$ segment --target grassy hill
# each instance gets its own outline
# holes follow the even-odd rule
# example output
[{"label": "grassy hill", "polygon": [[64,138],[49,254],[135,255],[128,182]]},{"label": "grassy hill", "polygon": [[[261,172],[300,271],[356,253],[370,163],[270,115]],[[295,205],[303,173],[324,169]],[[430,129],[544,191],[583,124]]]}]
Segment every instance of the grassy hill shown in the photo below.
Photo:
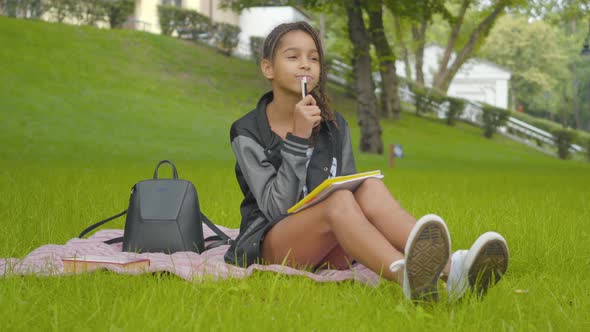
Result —
[{"label": "grassy hill", "polygon": [[[438,304],[429,309],[405,304],[400,289],[386,282],[374,289],[355,284],[316,284],[302,278],[280,278],[270,273],[259,273],[248,279],[190,284],[172,277],[146,275],[133,277],[101,273],[65,278],[15,277],[0,279],[0,304],[4,307],[0,319],[15,330],[33,322],[56,329],[90,328],[219,329],[302,329],[359,330],[447,328],[457,330],[539,329],[578,330],[590,327],[586,313],[590,309],[588,243],[590,163],[557,160],[501,137],[486,140],[479,129],[462,123],[451,129],[437,120],[405,114],[400,122],[382,121],[384,143],[402,143],[406,155],[389,170],[387,157],[356,153],[358,170],[383,169],[386,183],[408,211],[417,216],[432,212],[443,215],[453,235],[453,249],[467,248],[482,231],[497,230],[508,238],[512,256],[509,273],[484,301],[470,300],[456,305]],[[232,227],[239,226],[239,204],[242,198],[233,173],[234,159],[229,142],[229,127],[233,121],[253,108],[260,95],[269,88],[253,63],[220,55],[214,50],[170,38],[134,31],[112,31],[0,17],[0,192],[0,257],[22,257],[34,248],[47,243],[62,244],[90,224],[125,209],[131,184],[150,177],[158,159],[174,160],[181,176],[196,183],[204,210],[215,222]],[[354,100],[331,86],[332,103],[351,123],[355,151],[359,137]],[[35,316],[28,314],[33,305],[52,308]],[[241,324],[246,314],[254,325],[248,328]],[[149,305],[134,311],[136,300]],[[108,227],[123,227],[122,219]],[[277,287],[270,300],[266,291]],[[90,318],[78,321],[73,315]],[[208,309],[198,304],[208,302]]]}]

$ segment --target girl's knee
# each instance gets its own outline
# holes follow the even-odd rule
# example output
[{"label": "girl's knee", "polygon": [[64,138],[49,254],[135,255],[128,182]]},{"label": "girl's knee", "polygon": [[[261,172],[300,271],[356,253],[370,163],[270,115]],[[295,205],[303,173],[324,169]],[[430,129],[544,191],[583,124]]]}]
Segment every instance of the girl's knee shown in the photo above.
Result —
[{"label": "girl's knee", "polygon": [[363,181],[355,193],[355,196],[359,196],[372,195],[383,193],[388,190],[382,180],[377,178],[369,178]]},{"label": "girl's knee", "polygon": [[350,215],[361,211],[356,201],[356,199],[353,193],[347,190],[339,190],[334,192],[333,192],[327,200],[323,211],[327,220],[336,220],[340,218],[344,215]]}]

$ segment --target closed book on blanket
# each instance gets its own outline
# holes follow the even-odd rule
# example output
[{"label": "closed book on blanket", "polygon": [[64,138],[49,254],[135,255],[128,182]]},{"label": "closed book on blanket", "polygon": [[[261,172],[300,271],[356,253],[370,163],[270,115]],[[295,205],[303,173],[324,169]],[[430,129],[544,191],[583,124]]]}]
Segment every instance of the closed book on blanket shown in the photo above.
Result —
[{"label": "closed book on blanket", "polygon": [[380,170],[371,171],[327,179],[319,185],[310,193],[286,211],[289,213],[296,213],[304,209],[314,205],[320,202],[329,196],[333,192],[337,190],[343,190],[355,191],[360,185],[364,181],[369,178],[376,178],[380,179],[384,177]]},{"label": "closed book on blanket", "polygon": [[100,268],[117,267],[129,272],[143,272],[147,270],[150,265],[149,259],[133,257],[127,258],[105,256],[86,255],[82,256],[78,256],[62,258],[64,268],[64,272],[78,273],[81,272],[88,272]]}]

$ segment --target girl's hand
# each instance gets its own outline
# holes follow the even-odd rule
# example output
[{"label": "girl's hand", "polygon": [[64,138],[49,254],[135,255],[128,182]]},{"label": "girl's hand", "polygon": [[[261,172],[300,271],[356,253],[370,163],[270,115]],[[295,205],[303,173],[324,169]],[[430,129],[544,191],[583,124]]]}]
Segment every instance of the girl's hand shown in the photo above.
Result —
[{"label": "girl's hand", "polygon": [[308,95],[295,105],[294,118],[294,122],[293,135],[303,138],[308,139],[311,135],[313,128],[319,124],[321,120],[321,112],[315,100],[310,93]]}]

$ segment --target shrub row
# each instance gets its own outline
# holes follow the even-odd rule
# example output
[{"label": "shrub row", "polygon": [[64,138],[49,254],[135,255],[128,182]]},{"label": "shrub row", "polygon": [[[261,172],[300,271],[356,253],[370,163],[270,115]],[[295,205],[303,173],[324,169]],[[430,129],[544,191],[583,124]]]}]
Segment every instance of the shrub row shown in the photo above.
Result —
[{"label": "shrub row", "polygon": [[133,0],[111,0],[107,1],[101,0],[48,0],[44,1],[38,0],[0,0],[0,6],[5,15],[15,17],[22,17],[39,18],[45,13],[51,14],[58,22],[62,22],[67,18],[73,19],[82,24],[94,25],[98,22],[108,22],[111,28],[120,28],[132,13],[135,5]]},{"label": "shrub row", "polygon": [[29,17],[34,18],[39,18],[43,13],[43,6],[40,0],[0,0],[0,12],[7,16],[14,17],[26,17],[27,13],[29,13]]},{"label": "shrub row", "polygon": [[[526,114],[515,112],[485,104],[482,107],[483,135],[490,139],[496,131],[498,127],[505,126],[509,117],[512,116],[540,129],[544,130],[554,135],[560,158],[569,158],[569,147],[573,144],[578,144],[586,148],[590,160],[590,134],[582,131],[570,129],[563,129],[561,125],[552,121],[544,119],[540,119]],[[452,126],[460,117],[465,109],[466,103],[464,99],[447,96],[433,89],[417,85],[416,83],[405,81],[405,83],[414,94],[414,101],[416,113],[419,115],[429,112],[434,112],[440,107],[446,107],[446,123]],[[543,145],[539,140],[538,145]]]},{"label": "shrub row", "polygon": [[223,23],[215,23],[211,21],[209,17],[201,14],[194,10],[179,8],[175,6],[159,5],[158,10],[159,20],[162,34],[170,36],[176,31],[179,37],[191,39],[195,41],[199,41],[214,45],[224,54],[229,55],[233,52],[239,41],[240,28],[231,24]]},{"label": "shrub row", "polygon": [[481,107],[483,112],[482,117],[483,124],[484,136],[490,139],[496,131],[498,127],[505,125],[508,119],[510,113],[508,110],[496,107],[486,104]]},{"label": "shrub row", "polygon": [[576,134],[573,130],[565,129],[559,129],[551,132],[554,137],[557,148],[558,157],[561,159],[568,159],[571,157],[570,148],[571,144],[576,140]]},{"label": "shrub row", "polygon": [[419,115],[429,112],[435,111],[439,108],[442,107],[446,108],[445,116],[446,122],[449,126],[453,126],[463,113],[466,105],[466,100],[449,96],[442,93],[434,89],[421,86],[412,82],[405,82],[414,94],[414,102],[416,114]]},{"label": "shrub row", "polygon": [[[556,122],[546,119],[535,117],[524,113],[516,112],[511,112],[510,116],[526,122],[531,125],[543,130],[551,133],[555,131],[562,130],[563,126]],[[580,130],[569,129],[575,131],[574,139],[573,143],[585,146],[590,139],[590,133],[585,132]]]}]

